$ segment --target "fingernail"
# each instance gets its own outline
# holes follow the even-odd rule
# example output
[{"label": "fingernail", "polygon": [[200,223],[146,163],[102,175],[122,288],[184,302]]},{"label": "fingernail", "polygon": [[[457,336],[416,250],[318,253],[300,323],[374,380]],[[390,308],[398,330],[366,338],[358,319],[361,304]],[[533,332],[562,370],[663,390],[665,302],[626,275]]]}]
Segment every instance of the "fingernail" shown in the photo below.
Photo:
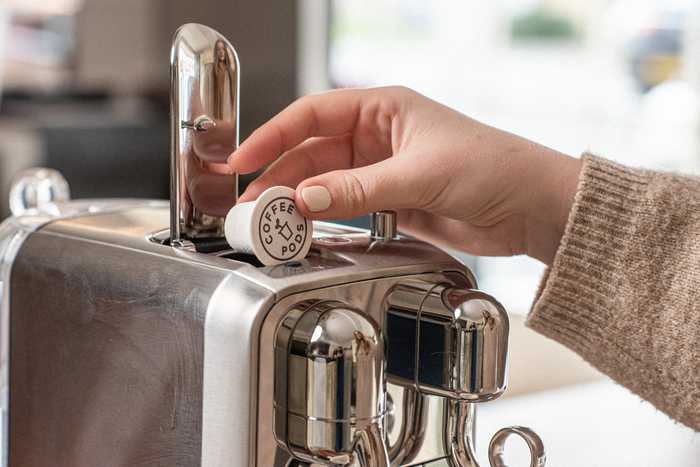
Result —
[{"label": "fingernail", "polygon": [[331,204],[331,194],[324,186],[312,186],[301,189],[301,196],[308,209],[312,212],[318,212],[323,211],[329,208]]}]

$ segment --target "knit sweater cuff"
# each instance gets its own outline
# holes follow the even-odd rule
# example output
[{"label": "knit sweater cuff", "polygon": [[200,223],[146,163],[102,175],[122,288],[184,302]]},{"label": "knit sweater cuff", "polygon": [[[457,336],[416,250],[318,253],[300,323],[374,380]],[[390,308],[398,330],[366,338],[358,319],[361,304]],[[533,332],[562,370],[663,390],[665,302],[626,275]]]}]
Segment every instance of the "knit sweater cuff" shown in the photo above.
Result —
[{"label": "knit sweater cuff", "polygon": [[610,319],[611,301],[616,295],[615,290],[623,274],[627,246],[625,240],[634,235],[636,220],[644,202],[644,192],[651,176],[648,171],[629,168],[585,153],[576,196],[566,228],[552,266],[546,271],[532,309],[527,319],[528,326],[588,357],[599,354],[605,344],[603,337]]}]

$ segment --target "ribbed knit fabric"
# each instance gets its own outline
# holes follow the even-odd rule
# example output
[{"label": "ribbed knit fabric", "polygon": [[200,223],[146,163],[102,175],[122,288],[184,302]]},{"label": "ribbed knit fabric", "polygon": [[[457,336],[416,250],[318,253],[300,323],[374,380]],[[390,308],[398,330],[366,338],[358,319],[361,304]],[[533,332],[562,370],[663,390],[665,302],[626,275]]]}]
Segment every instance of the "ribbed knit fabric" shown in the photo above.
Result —
[{"label": "ribbed knit fabric", "polygon": [[680,422],[696,430],[700,430],[700,178],[629,168],[586,153],[575,200],[565,232],[551,268],[547,271],[526,323],[533,329],[571,348],[595,367]]}]

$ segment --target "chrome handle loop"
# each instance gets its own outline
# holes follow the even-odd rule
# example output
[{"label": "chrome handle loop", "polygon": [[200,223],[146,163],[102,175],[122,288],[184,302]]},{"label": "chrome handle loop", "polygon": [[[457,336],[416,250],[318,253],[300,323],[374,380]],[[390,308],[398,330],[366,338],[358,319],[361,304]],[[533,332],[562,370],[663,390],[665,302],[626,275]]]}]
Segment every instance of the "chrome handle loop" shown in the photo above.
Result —
[{"label": "chrome handle loop", "polygon": [[508,467],[503,460],[504,449],[506,439],[513,434],[522,438],[528,446],[530,451],[530,467],[544,467],[546,462],[546,455],[542,440],[534,431],[529,428],[521,426],[513,426],[501,429],[493,436],[489,445],[489,460],[491,467]]}]

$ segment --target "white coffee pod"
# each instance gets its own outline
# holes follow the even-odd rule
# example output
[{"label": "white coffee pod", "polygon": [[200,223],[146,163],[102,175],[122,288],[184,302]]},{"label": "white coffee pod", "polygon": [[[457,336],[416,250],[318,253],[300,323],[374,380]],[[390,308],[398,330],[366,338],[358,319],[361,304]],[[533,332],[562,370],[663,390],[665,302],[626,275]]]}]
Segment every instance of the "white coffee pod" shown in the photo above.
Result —
[{"label": "white coffee pod", "polygon": [[236,251],[254,254],[263,265],[275,265],[289,261],[303,259],[307,254],[311,246],[313,231],[313,223],[298,212],[294,199],[295,190],[282,186],[267,188],[255,201],[236,204],[228,213],[225,220],[225,237],[230,246]]}]

